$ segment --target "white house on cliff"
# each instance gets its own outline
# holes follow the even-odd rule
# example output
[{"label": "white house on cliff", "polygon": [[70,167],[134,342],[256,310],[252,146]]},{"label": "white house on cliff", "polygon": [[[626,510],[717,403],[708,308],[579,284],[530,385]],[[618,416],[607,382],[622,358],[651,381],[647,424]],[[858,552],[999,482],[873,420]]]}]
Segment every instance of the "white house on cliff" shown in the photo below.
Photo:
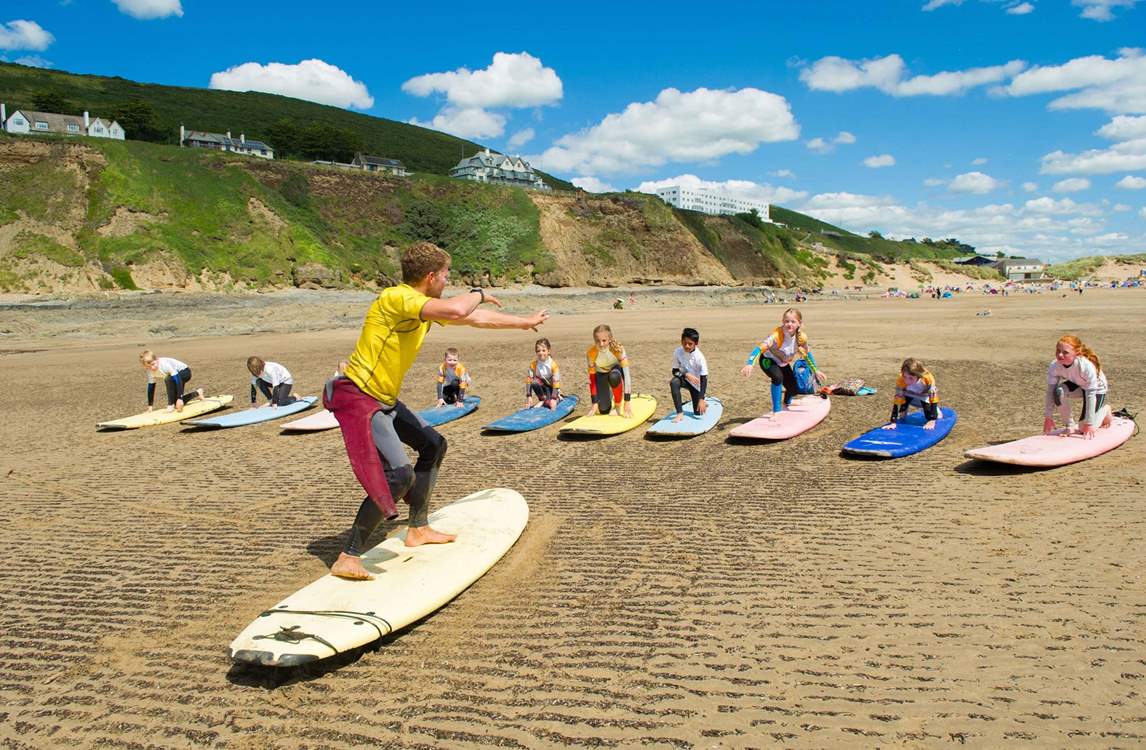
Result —
[{"label": "white house on cliff", "polygon": [[243,154],[273,160],[274,156],[273,148],[264,142],[252,139],[246,139],[245,134],[240,134],[238,139],[232,138],[230,130],[225,134],[186,130],[181,124],[179,143],[181,147],[204,148]]},{"label": "white house on cliff", "polygon": [[36,133],[66,135],[77,135],[125,140],[125,131],[115,119],[109,122],[97,117],[92,119],[86,110],[82,116],[78,116],[23,110],[15,110],[9,118],[5,105],[0,102],[0,124],[5,132],[12,134],[29,134]]},{"label": "white house on cliff", "polygon": [[534,171],[529,163],[518,157],[511,157],[492,152],[487,148],[471,157],[460,161],[450,172],[451,177],[474,181],[543,190],[552,189]]}]

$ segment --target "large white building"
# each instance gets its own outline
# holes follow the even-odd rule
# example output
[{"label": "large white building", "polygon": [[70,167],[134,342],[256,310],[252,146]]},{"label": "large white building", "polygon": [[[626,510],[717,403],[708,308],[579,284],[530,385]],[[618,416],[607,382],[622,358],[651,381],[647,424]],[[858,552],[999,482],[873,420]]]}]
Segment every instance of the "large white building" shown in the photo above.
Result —
[{"label": "large white building", "polygon": [[481,182],[522,187],[540,190],[552,189],[535,173],[530,164],[519,157],[512,157],[492,152],[487,148],[471,157],[461,160],[450,172],[451,177]]},{"label": "large white building", "polygon": [[763,221],[770,221],[769,206],[767,202],[743,198],[731,195],[703,190],[696,190],[676,185],[672,185],[655,190],[656,195],[668,204],[680,209],[692,210],[714,215],[722,215],[748,213],[755,209]]}]

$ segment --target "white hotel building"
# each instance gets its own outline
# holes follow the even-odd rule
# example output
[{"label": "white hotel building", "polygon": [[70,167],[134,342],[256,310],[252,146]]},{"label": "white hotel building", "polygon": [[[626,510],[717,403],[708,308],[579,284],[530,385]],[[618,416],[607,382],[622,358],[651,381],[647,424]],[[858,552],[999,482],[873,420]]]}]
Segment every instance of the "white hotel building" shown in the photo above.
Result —
[{"label": "white hotel building", "polygon": [[763,221],[770,221],[769,204],[765,202],[702,190],[695,190],[675,185],[657,189],[654,193],[668,204],[677,208],[696,211],[714,215],[749,213],[755,209]]}]

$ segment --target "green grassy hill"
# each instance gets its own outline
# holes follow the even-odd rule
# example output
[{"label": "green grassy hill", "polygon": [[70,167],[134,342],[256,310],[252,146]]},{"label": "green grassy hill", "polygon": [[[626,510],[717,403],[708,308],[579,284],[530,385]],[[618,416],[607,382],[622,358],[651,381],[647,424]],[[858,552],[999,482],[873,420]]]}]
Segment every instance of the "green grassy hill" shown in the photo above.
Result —
[{"label": "green grassy hill", "polygon": [[[0,62],[0,93],[10,113],[19,108],[38,109],[35,103],[53,99],[71,112],[89,111],[94,116],[116,116],[128,131],[128,138],[177,144],[180,124],[195,130],[240,133],[281,148],[275,137],[288,122],[293,129],[290,136],[314,158],[347,157],[356,148],[375,155],[399,159],[414,172],[445,175],[463,157],[472,156],[482,145],[421,127],[282,96],[251,92],[235,92],[140,83],[121,78],[76,74]],[[574,189],[571,184],[544,174],[550,185],[562,189]],[[336,153],[322,154],[324,142]]]},{"label": "green grassy hill", "polygon": [[854,254],[869,256],[878,261],[891,262],[913,260],[950,260],[975,253],[974,248],[955,239],[934,240],[927,238],[920,240],[889,240],[875,233],[867,236],[861,236],[806,215],[778,206],[770,206],[770,215],[772,220],[794,230],[803,242],[817,243],[832,251],[845,255]]}]

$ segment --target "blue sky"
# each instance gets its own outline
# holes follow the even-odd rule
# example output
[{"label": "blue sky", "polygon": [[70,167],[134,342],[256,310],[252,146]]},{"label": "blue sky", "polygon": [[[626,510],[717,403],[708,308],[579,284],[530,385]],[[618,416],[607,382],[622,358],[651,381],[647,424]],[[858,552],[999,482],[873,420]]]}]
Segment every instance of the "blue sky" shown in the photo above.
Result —
[{"label": "blue sky", "polygon": [[649,189],[659,183],[681,182],[748,195],[801,210],[856,231],[878,230],[889,236],[956,237],[990,253],[999,250],[1053,260],[1088,255],[1146,251],[1146,50],[1146,3],[1139,0],[921,0],[877,3],[811,2],[496,4],[480,15],[467,4],[346,2],[326,4],[278,0],[273,11],[251,5],[251,19],[235,16],[235,4],[201,0],[35,0],[0,12],[0,54],[11,61],[171,85],[266,90],[441,129],[529,158],[536,165],[589,189]]}]

